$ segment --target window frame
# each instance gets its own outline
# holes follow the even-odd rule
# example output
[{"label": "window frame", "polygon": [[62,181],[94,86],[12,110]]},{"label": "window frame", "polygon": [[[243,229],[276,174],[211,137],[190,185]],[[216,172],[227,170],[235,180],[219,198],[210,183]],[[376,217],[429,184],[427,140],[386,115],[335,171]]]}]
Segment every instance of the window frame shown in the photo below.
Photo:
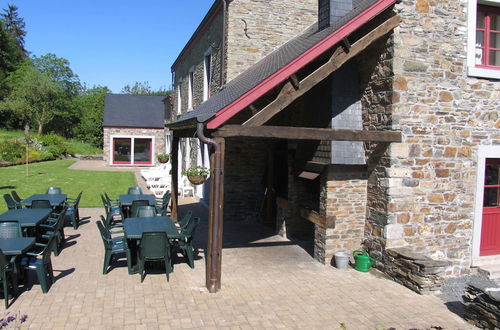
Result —
[{"label": "window frame", "polygon": [[495,7],[500,9],[500,0],[468,0],[467,27],[468,25],[467,40],[467,72],[468,76],[483,78],[500,79],[500,69],[495,66],[485,66],[476,64],[476,57],[475,59],[476,51],[476,28],[478,8],[480,6]]},{"label": "window frame", "polygon": [[188,99],[187,110],[188,112],[192,110],[193,109],[193,105],[194,87],[194,68],[191,68],[188,73]]},{"label": "window frame", "polygon": [[182,85],[182,79],[179,79],[177,86],[177,113],[179,116],[182,112],[182,91],[181,93]]},{"label": "window frame", "polygon": [[[475,50],[482,49],[484,58],[483,59],[484,63],[479,64],[475,64],[476,67],[480,67],[485,68],[496,70],[500,70],[500,65],[493,65],[489,64],[490,52],[491,50],[500,51],[500,48],[494,48],[490,46],[490,34],[492,30],[491,25],[491,14],[500,15],[500,7],[490,6],[478,4],[477,14],[484,13],[485,18],[484,23],[484,28],[478,28],[476,23],[476,32],[481,30],[484,34],[482,47],[478,47],[476,42]],[[494,31],[500,34],[500,30],[493,30]]]},{"label": "window frame", "polygon": [[[211,89],[212,67],[212,52],[210,48],[204,55],[203,61],[204,67],[204,71],[203,92],[203,101],[206,101],[211,95]],[[207,62],[208,62],[208,66],[207,67]],[[208,57],[208,61],[207,60]]]}]

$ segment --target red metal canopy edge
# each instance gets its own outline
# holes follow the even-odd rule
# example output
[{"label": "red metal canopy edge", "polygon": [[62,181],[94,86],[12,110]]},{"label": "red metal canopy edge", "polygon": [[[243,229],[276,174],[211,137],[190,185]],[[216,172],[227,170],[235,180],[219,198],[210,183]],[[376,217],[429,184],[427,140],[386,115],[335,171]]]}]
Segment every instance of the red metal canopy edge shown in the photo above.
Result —
[{"label": "red metal canopy edge", "polygon": [[239,112],[251,104],[270,90],[316,58],[363,25],[372,19],[398,0],[380,0],[352,19],[321,41],[309,49],[275,73],[267,78],[258,85],[216,113],[214,118],[207,123],[207,129],[215,129],[219,127]]}]

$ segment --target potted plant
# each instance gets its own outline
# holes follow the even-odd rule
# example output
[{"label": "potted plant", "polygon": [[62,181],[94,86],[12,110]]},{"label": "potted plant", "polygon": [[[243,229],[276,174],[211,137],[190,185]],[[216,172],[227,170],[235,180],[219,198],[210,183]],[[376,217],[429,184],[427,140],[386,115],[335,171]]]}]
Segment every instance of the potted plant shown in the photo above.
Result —
[{"label": "potted plant", "polygon": [[161,163],[167,163],[169,160],[169,154],[158,154],[157,156],[157,160]]},{"label": "potted plant", "polygon": [[197,185],[201,184],[205,182],[209,173],[209,169],[205,167],[201,166],[194,166],[182,172],[182,174],[187,176],[188,179],[192,184]]}]

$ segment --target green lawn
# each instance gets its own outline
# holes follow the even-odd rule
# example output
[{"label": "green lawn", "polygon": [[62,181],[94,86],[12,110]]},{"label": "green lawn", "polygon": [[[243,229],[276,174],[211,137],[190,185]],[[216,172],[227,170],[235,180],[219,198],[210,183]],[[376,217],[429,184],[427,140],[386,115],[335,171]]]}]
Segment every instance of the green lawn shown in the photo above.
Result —
[{"label": "green lawn", "polygon": [[[126,193],[128,187],[136,185],[133,173],[129,172],[85,171],[68,169],[67,167],[74,163],[74,160],[58,160],[31,164],[29,166],[29,176],[25,177],[25,165],[6,167],[0,168],[0,192],[2,195],[8,193],[12,190],[16,190],[22,198],[26,198],[35,193],[45,193],[47,187],[52,186],[61,187],[63,192],[70,197],[76,197],[79,192],[83,191],[82,199],[80,203],[80,207],[103,207],[99,194],[105,191],[109,194],[111,198],[117,198],[118,195]],[[7,208],[2,196],[0,204],[0,213],[6,212]]]}]

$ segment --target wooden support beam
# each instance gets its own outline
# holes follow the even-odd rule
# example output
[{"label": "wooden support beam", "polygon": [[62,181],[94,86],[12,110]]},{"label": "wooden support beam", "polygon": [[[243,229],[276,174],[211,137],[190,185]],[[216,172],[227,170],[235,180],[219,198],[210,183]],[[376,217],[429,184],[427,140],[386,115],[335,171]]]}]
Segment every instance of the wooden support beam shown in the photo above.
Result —
[{"label": "wooden support beam", "polygon": [[179,137],[177,136],[175,131],[173,131],[173,134],[171,148],[171,160],[172,164],[171,173],[171,202],[172,206],[171,211],[171,218],[176,221],[178,220],[178,165]]},{"label": "wooden support beam", "polygon": [[270,126],[248,127],[237,125],[225,125],[217,131],[213,133],[213,136],[224,137],[235,137],[239,136],[250,137],[270,138],[296,140],[325,140],[348,141],[381,142],[402,142],[401,132],[393,131],[356,130],[333,129],[323,128],[290,127],[284,126]]},{"label": "wooden support beam", "polygon": [[289,77],[291,83],[295,90],[298,90],[300,87],[300,82],[298,78],[295,74],[294,74],[290,76],[290,79]]},{"label": "wooden support beam", "polygon": [[242,126],[256,127],[264,124],[298,98],[303,95],[317,84],[323,80],[349,60],[365,49],[371,44],[397,27],[401,20],[400,16],[394,16],[383,23],[371,31],[353,44],[348,48],[348,52],[344,51],[345,45],[339,46],[329,60],[329,61],[320,67],[300,82],[300,89],[286,90],[288,84],[292,85],[289,80],[280,93],[277,98],[265,107],[259,112],[246,121]]},{"label": "wooden support beam", "polygon": [[315,211],[306,209],[301,207],[300,206],[285,199],[280,197],[279,196],[276,200],[278,207],[288,211],[294,215],[299,216],[304,219],[309,221],[323,228],[335,228],[335,216],[330,216],[322,215]]}]

